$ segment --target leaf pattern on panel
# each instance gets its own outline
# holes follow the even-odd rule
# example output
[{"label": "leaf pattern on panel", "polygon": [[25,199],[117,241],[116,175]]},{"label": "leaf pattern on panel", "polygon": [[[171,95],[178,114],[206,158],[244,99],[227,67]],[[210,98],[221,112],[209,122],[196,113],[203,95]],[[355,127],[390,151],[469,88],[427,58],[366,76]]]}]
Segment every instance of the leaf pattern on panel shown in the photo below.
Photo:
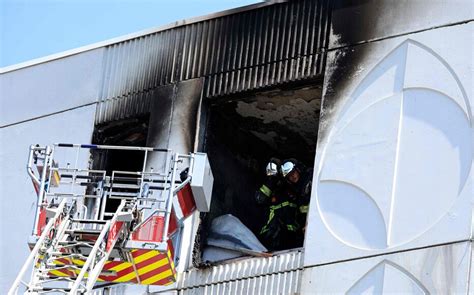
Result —
[{"label": "leaf pattern on panel", "polygon": [[345,294],[428,294],[430,293],[426,287],[408,271],[399,265],[389,260],[383,260],[371,269],[358,280]]},{"label": "leaf pattern on panel", "polygon": [[325,212],[325,222],[331,224],[331,228],[332,234],[343,241],[345,236],[351,235],[353,238],[351,242],[360,247],[368,249],[382,249],[386,248],[386,230],[384,224],[383,217],[378,207],[372,198],[365,192],[352,184],[338,181],[322,181],[318,187],[319,203],[321,210]]},{"label": "leaf pattern on panel", "polygon": [[[393,247],[406,243],[423,234],[446,214],[463,188],[470,173],[473,149],[471,134],[471,116],[468,97],[458,78],[447,62],[429,48],[415,41],[407,40],[394,49],[374,67],[360,83],[339,113],[338,119],[333,126],[324,151],[318,184],[318,205],[325,225],[343,243],[361,249],[381,249]],[[344,202],[348,202],[347,206],[359,212],[336,210],[326,204],[338,203],[342,206]],[[357,188],[349,191],[348,187]]]}]

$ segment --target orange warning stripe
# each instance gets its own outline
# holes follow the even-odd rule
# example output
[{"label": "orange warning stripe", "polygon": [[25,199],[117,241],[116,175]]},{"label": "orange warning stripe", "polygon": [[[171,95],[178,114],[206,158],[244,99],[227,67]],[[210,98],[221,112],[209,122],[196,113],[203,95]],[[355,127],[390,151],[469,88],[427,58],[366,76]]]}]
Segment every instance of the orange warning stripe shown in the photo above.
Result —
[{"label": "orange warning stripe", "polygon": [[[108,275],[100,275],[98,281],[104,281],[121,283],[125,282],[138,283],[137,278],[137,274],[140,280],[140,284],[147,285],[166,285],[176,281],[176,274],[172,254],[170,250],[166,253],[161,253],[155,250],[146,250],[140,249],[131,252],[136,269],[136,273],[132,263],[121,261],[107,261],[103,270],[113,272],[113,274]],[[84,264],[84,261],[79,259],[67,259],[64,258],[53,261],[58,267],[65,266],[65,267],[50,271],[49,275],[53,277],[74,277],[81,272],[79,268]],[[68,266],[76,266],[74,267],[67,267]]]},{"label": "orange warning stripe", "polygon": [[175,277],[174,266],[172,259],[170,259],[170,251],[166,254],[153,250],[136,250],[138,251],[132,252],[132,256],[136,265],[140,280],[141,284],[148,285],[155,284],[161,280],[166,279],[166,284],[170,281],[175,281]]}]

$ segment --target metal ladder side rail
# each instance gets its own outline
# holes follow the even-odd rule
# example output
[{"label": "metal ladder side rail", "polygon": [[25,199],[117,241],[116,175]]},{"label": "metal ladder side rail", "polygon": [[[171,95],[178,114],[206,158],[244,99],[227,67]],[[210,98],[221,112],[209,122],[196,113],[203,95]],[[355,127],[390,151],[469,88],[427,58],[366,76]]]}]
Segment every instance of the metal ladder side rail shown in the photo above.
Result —
[{"label": "metal ladder side rail", "polygon": [[179,153],[175,153],[173,157],[171,159],[172,167],[170,167],[171,173],[170,188],[168,192],[168,196],[166,199],[166,204],[165,202],[166,210],[166,215],[165,222],[163,230],[162,242],[166,243],[167,242],[169,237],[167,235],[169,227],[170,219],[172,212],[173,201],[175,190],[174,192],[174,187],[176,179],[177,166],[179,159]]},{"label": "metal ladder side rail", "polygon": [[27,163],[27,174],[29,175],[33,182],[39,186],[41,185],[41,180],[36,176],[34,171],[32,167],[33,167],[33,164],[36,164],[38,160],[44,161],[46,156],[46,152],[44,157],[39,158],[35,153],[35,151],[44,151],[47,149],[45,148],[39,147],[32,145],[30,147],[28,160]]},{"label": "metal ladder side rail", "polygon": [[48,236],[51,229],[59,218],[63,215],[63,212],[67,201],[63,199],[57,208],[54,217],[50,219],[36,243],[25,262],[10,289],[7,295],[13,295],[17,293],[19,287],[21,283],[27,287],[30,285],[22,281],[22,279],[30,265],[33,265],[33,269],[35,267],[34,262],[36,262],[38,258],[38,254],[41,247],[46,240],[47,236]]},{"label": "metal ladder side rail", "polygon": [[[105,250],[104,255],[88,275],[86,286],[86,291],[89,292],[93,289],[96,282],[103,269],[103,268],[109,257],[118,239],[118,236],[123,229],[127,228],[122,225],[121,229],[116,233],[117,237],[113,240],[112,240],[110,245],[106,245],[109,241],[107,240],[105,245],[106,249]],[[110,222],[110,226],[109,230],[115,223],[119,221],[118,219],[128,202],[123,200],[119,206],[115,214],[112,218]],[[132,206],[131,210],[132,212],[135,206],[135,202],[132,202]],[[129,209],[127,206],[127,210]]]},{"label": "metal ladder side rail", "polygon": [[[32,145],[30,147],[30,152],[27,164],[27,171],[28,175],[32,178],[32,181],[39,185],[39,190],[37,196],[37,202],[35,210],[35,222],[32,231],[32,235],[36,235],[38,228],[38,224],[37,222],[39,219],[41,208],[44,204],[47,192],[46,183],[50,183],[51,169],[52,164],[53,160],[53,150],[48,146],[44,147],[40,147]],[[33,171],[33,159],[37,165],[36,161],[41,160],[43,164],[43,168],[40,174],[38,179]],[[37,152],[43,152],[44,154],[43,158],[38,159],[37,155],[34,154]]]},{"label": "metal ladder side rail", "polygon": [[[45,267],[37,270],[36,273],[37,277],[32,277],[32,283],[33,291],[43,293],[48,293],[53,291],[42,291],[45,290],[54,289],[55,291],[67,294],[70,289],[65,287],[50,287],[52,286],[45,287],[44,284],[57,281],[74,283],[76,276],[70,277],[51,278],[48,274],[52,271],[71,270],[74,272],[77,271],[81,272],[82,266],[77,266],[73,261],[74,258],[80,258],[87,260],[88,257],[77,253],[60,252],[63,249],[73,248],[82,245],[92,248],[93,246],[87,243],[77,242],[70,245],[61,245],[61,243],[65,241],[64,237],[69,235],[68,230],[81,229],[76,227],[77,223],[81,224],[80,219],[78,223],[73,221],[69,218],[66,218],[60,225],[45,255],[47,259],[45,263]],[[54,263],[60,259],[66,259],[70,263],[63,265]]]},{"label": "metal ladder side rail", "polygon": [[[57,230],[53,231],[53,236],[49,237],[49,244],[45,250],[45,251],[40,254],[43,256],[39,262],[39,266],[36,262],[39,260],[39,256],[35,261],[35,266],[33,268],[30,281],[30,285],[28,287],[28,291],[39,292],[44,289],[43,285],[51,280],[49,276],[49,272],[58,269],[58,266],[54,265],[54,260],[56,259],[51,259],[51,256],[56,248],[58,244],[63,238],[66,230],[71,223],[69,218],[68,211],[60,221],[59,225],[57,226]],[[62,278],[60,280],[64,281],[66,279]],[[57,225],[58,218],[55,223]]]},{"label": "metal ladder side rail", "polygon": [[112,181],[110,176],[105,176],[104,181],[101,192],[101,195],[99,199],[98,218],[99,220],[103,221],[105,220],[106,212],[105,212],[108,196],[109,198],[109,191],[111,190],[106,187],[110,186]]},{"label": "metal ladder side rail", "polygon": [[[90,252],[88,256],[86,261],[82,267],[80,272],[75,279],[73,284],[68,294],[77,294],[77,292],[81,286],[82,281],[84,278],[87,271],[96,258],[96,255],[99,254],[100,248],[100,247],[106,236],[110,227],[110,221],[107,221],[105,225]],[[84,288],[85,290],[85,286],[83,286]]]},{"label": "metal ladder side rail", "polygon": [[[82,241],[67,241],[67,239],[70,235],[69,231],[80,230],[84,230],[76,226],[79,224],[83,226],[89,223],[82,223],[80,219],[76,220],[69,218],[67,221],[68,223],[58,231],[58,237],[54,240],[55,244],[51,247],[52,249],[49,253],[48,261],[49,265],[54,264],[54,261],[60,259],[67,259],[70,263],[69,265],[59,266],[54,266],[53,270],[57,270],[59,268],[66,268],[68,267],[80,269],[80,267],[78,267],[74,264],[73,259],[78,258],[85,260],[88,258],[82,254],[78,253],[72,253],[68,252],[68,249],[72,249],[78,247],[93,247],[89,243]],[[65,252],[60,251],[65,249]]]},{"label": "metal ladder side rail", "polygon": [[[108,251],[105,249],[100,249],[102,248],[104,240],[107,244],[106,238],[111,228],[117,221],[119,215],[122,211],[124,207],[126,202],[122,201],[112,219],[106,222],[90,253],[89,252],[88,257],[70,290],[68,294],[77,294],[77,292],[82,285],[84,289],[84,292],[90,292],[94,286],[113,248],[113,245]],[[88,275],[85,281],[85,285],[81,283],[84,280],[86,272]],[[107,246],[105,243],[105,248]]]},{"label": "metal ladder side rail", "polygon": [[48,248],[47,252],[46,253],[48,256],[46,262],[47,266],[51,260],[52,259],[54,260],[58,258],[52,258],[52,257],[55,253],[55,249],[56,251],[59,247],[60,249],[59,244],[63,239],[67,229],[71,224],[71,222],[69,218],[65,218],[58,227],[58,231],[56,232],[54,236],[51,240],[51,244]]},{"label": "metal ladder side rail", "polygon": [[[144,154],[144,159],[142,167],[142,170],[140,174],[140,180],[139,187],[138,198],[141,198],[143,195],[143,187],[144,177],[146,169],[146,165],[148,157],[148,151],[145,151]],[[166,152],[167,154],[169,153],[167,152]]]},{"label": "metal ladder side rail", "polygon": [[[70,269],[81,270],[80,266],[75,265],[73,259],[77,258],[85,260],[88,257],[78,253],[69,253],[67,249],[75,248],[82,245],[92,248],[88,243],[80,242],[73,243],[69,245],[63,245],[69,235],[68,230],[74,230],[77,223],[70,218],[66,218],[59,226],[55,236],[52,240],[51,244],[45,254],[45,268],[41,268],[36,271],[38,273],[42,276],[40,280],[36,280],[32,277],[32,281],[38,281],[36,288],[40,284],[56,281],[74,282],[74,278],[66,277],[62,277],[54,279],[50,278],[49,274],[51,271],[72,270]],[[60,259],[66,259],[70,264],[58,264],[54,262]],[[54,288],[57,290],[62,289],[59,287]],[[67,250],[63,253],[61,250]]]},{"label": "metal ladder side rail", "polygon": [[[70,233],[79,230],[88,230],[84,228],[84,227],[92,223],[100,222],[98,225],[102,226],[107,223],[103,221],[84,219],[79,219],[69,218],[67,226],[63,227],[61,233],[59,230],[58,233],[59,237],[54,241],[56,242],[53,247],[53,251],[49,252],[49,263],[54,267],[49,270],[55,270],[67,268],[72,268],[77,270],[81,270],[82,266],[78,266],[74,263],[73,259],[81,259],[86,261],[88,257],[82,254],[78,253],[70,253],[68,249],[71,249],[79,247],[86,247],[93,248],[93,246],[88,242],[72,240],[73,241],[67,241],[68,237],[72,237]],[[55,266],[57,265],[52,265],[57,259],[66,259],[70,264]],[[90,230],[97,230],[97,228],[94,228]],[[63,252],[60,250],[66,250]]]}]

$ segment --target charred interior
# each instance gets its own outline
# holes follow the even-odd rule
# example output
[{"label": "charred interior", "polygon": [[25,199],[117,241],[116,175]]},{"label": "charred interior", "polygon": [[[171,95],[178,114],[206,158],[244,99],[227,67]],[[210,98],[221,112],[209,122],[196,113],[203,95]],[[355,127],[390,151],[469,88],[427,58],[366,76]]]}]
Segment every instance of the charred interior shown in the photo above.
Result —
[{"label": "charred interior", "polygon": [[[206,242],[212,222],[216,217],[230,214],[236,217],[258,237],[261,229],[268,219],[268,207],[256,203],[255,194],[265,178],[265,167],[271,157],[282,159],[295,158],[309,167],[313,167],[318,129],[322,90],[322,81],[314,80],[306,84],[290,85],[219,100],[205,101],[202,110],[198,149],[208,154],[214,177],[213,195],[210,212],[203,214],[198,247],[201,251],[207,246]],[[149,129],[149,115],[117,121],[97,126],[94,135],[94,144],[146,146]],[[93,164],[95,169],[138,171],[142,169],[143,153],[116,151],[112,150],[105,153],[95,151]],[[109,200],[105,211],[113,212],[119,204],[118,200]],[[303,246],[301,243],[294,246]]]},{"label": "charred interior", "polygon": [[203,220],[203,227],[201,240],[206,241],[205,236],[214,218],[227,214],[233,214],[258,237],[261,229],[268,217],[268,208],[257,204],[254,194],[265,178],[265,167],[271,157],[276,157],[280,159],[295,158],[302,162],[309,167],[313,167],[318,128],[322,89],[322,82],[317,81],[307,85],[292,86],[284,88],[276,88],[266,91],[253,93],[245,96],[211,105],[208,110],[208,121],[205,142],[205,150],[209,157],[214,176],[214,183],[211,210]]},{"label": "charred interior", "polygon": [[[93,143],[107,145],[130,146],[146,146],[146,141],[148,130],[149,115],[135,118],[117,121],[96,126],[93,138]],[[93,150],[92,159],[93,157],[93,169],[106,170],[109,177],[113,170],[127,171],[141,171],[143,167],[144,153],[140,151],[108,150]],[[121,201],[117,199],[111,199],[107,201],[105,211],[108,212],[115,212]]]}]

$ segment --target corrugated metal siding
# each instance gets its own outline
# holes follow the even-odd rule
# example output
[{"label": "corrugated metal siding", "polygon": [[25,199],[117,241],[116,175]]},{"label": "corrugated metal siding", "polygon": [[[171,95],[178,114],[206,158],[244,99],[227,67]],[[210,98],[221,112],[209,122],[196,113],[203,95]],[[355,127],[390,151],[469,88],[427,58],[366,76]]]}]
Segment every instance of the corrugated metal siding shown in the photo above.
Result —
[{"label": "corrugated metal siding", "polygon": [[177,289],[179,294],[293,294],[299,292],[299,287],[302,273],[303,263],[303,251],[294,251],[268,258],[257,258],[245,259],[231,263],[215,266],[208,269],[194,269],[186,272],[179,276]]},{"label": "corrugated metal siding", "polygon": [[277,4],[195,23],[155,33],[112,45],[106,48],[103,77],[103,83],[97,115],[96,124],[133,115],[147,110],[152,96],[146,94],[159,86],[194,78],[204,77],[204,96],[211,98],[318,76],[323,73],[325,61],[324,50],[327,46],[329,16],[328,0],[294,0],[287,3]]},{"label": "corrugated metal siding", "polygon": [[209,295],[213,294],[218,295],[226,294],[230,295],[253,294],[263,295],[284,294],[299,294],[299,282],[303,271],[297,271],[288,272],[280,274],[275,274],[240,280],[209,285],[188,289],[178,290],[178,294],[186,295],[190,295],[194,294],[199,295]]},{"label": "corrugated metal siding", "polygon": [[117,284],[119,285],[108,286],[110,287],[96,289],[92,291],[89,295],[122,295],[126,294],[126,286],[122,284]]}]

